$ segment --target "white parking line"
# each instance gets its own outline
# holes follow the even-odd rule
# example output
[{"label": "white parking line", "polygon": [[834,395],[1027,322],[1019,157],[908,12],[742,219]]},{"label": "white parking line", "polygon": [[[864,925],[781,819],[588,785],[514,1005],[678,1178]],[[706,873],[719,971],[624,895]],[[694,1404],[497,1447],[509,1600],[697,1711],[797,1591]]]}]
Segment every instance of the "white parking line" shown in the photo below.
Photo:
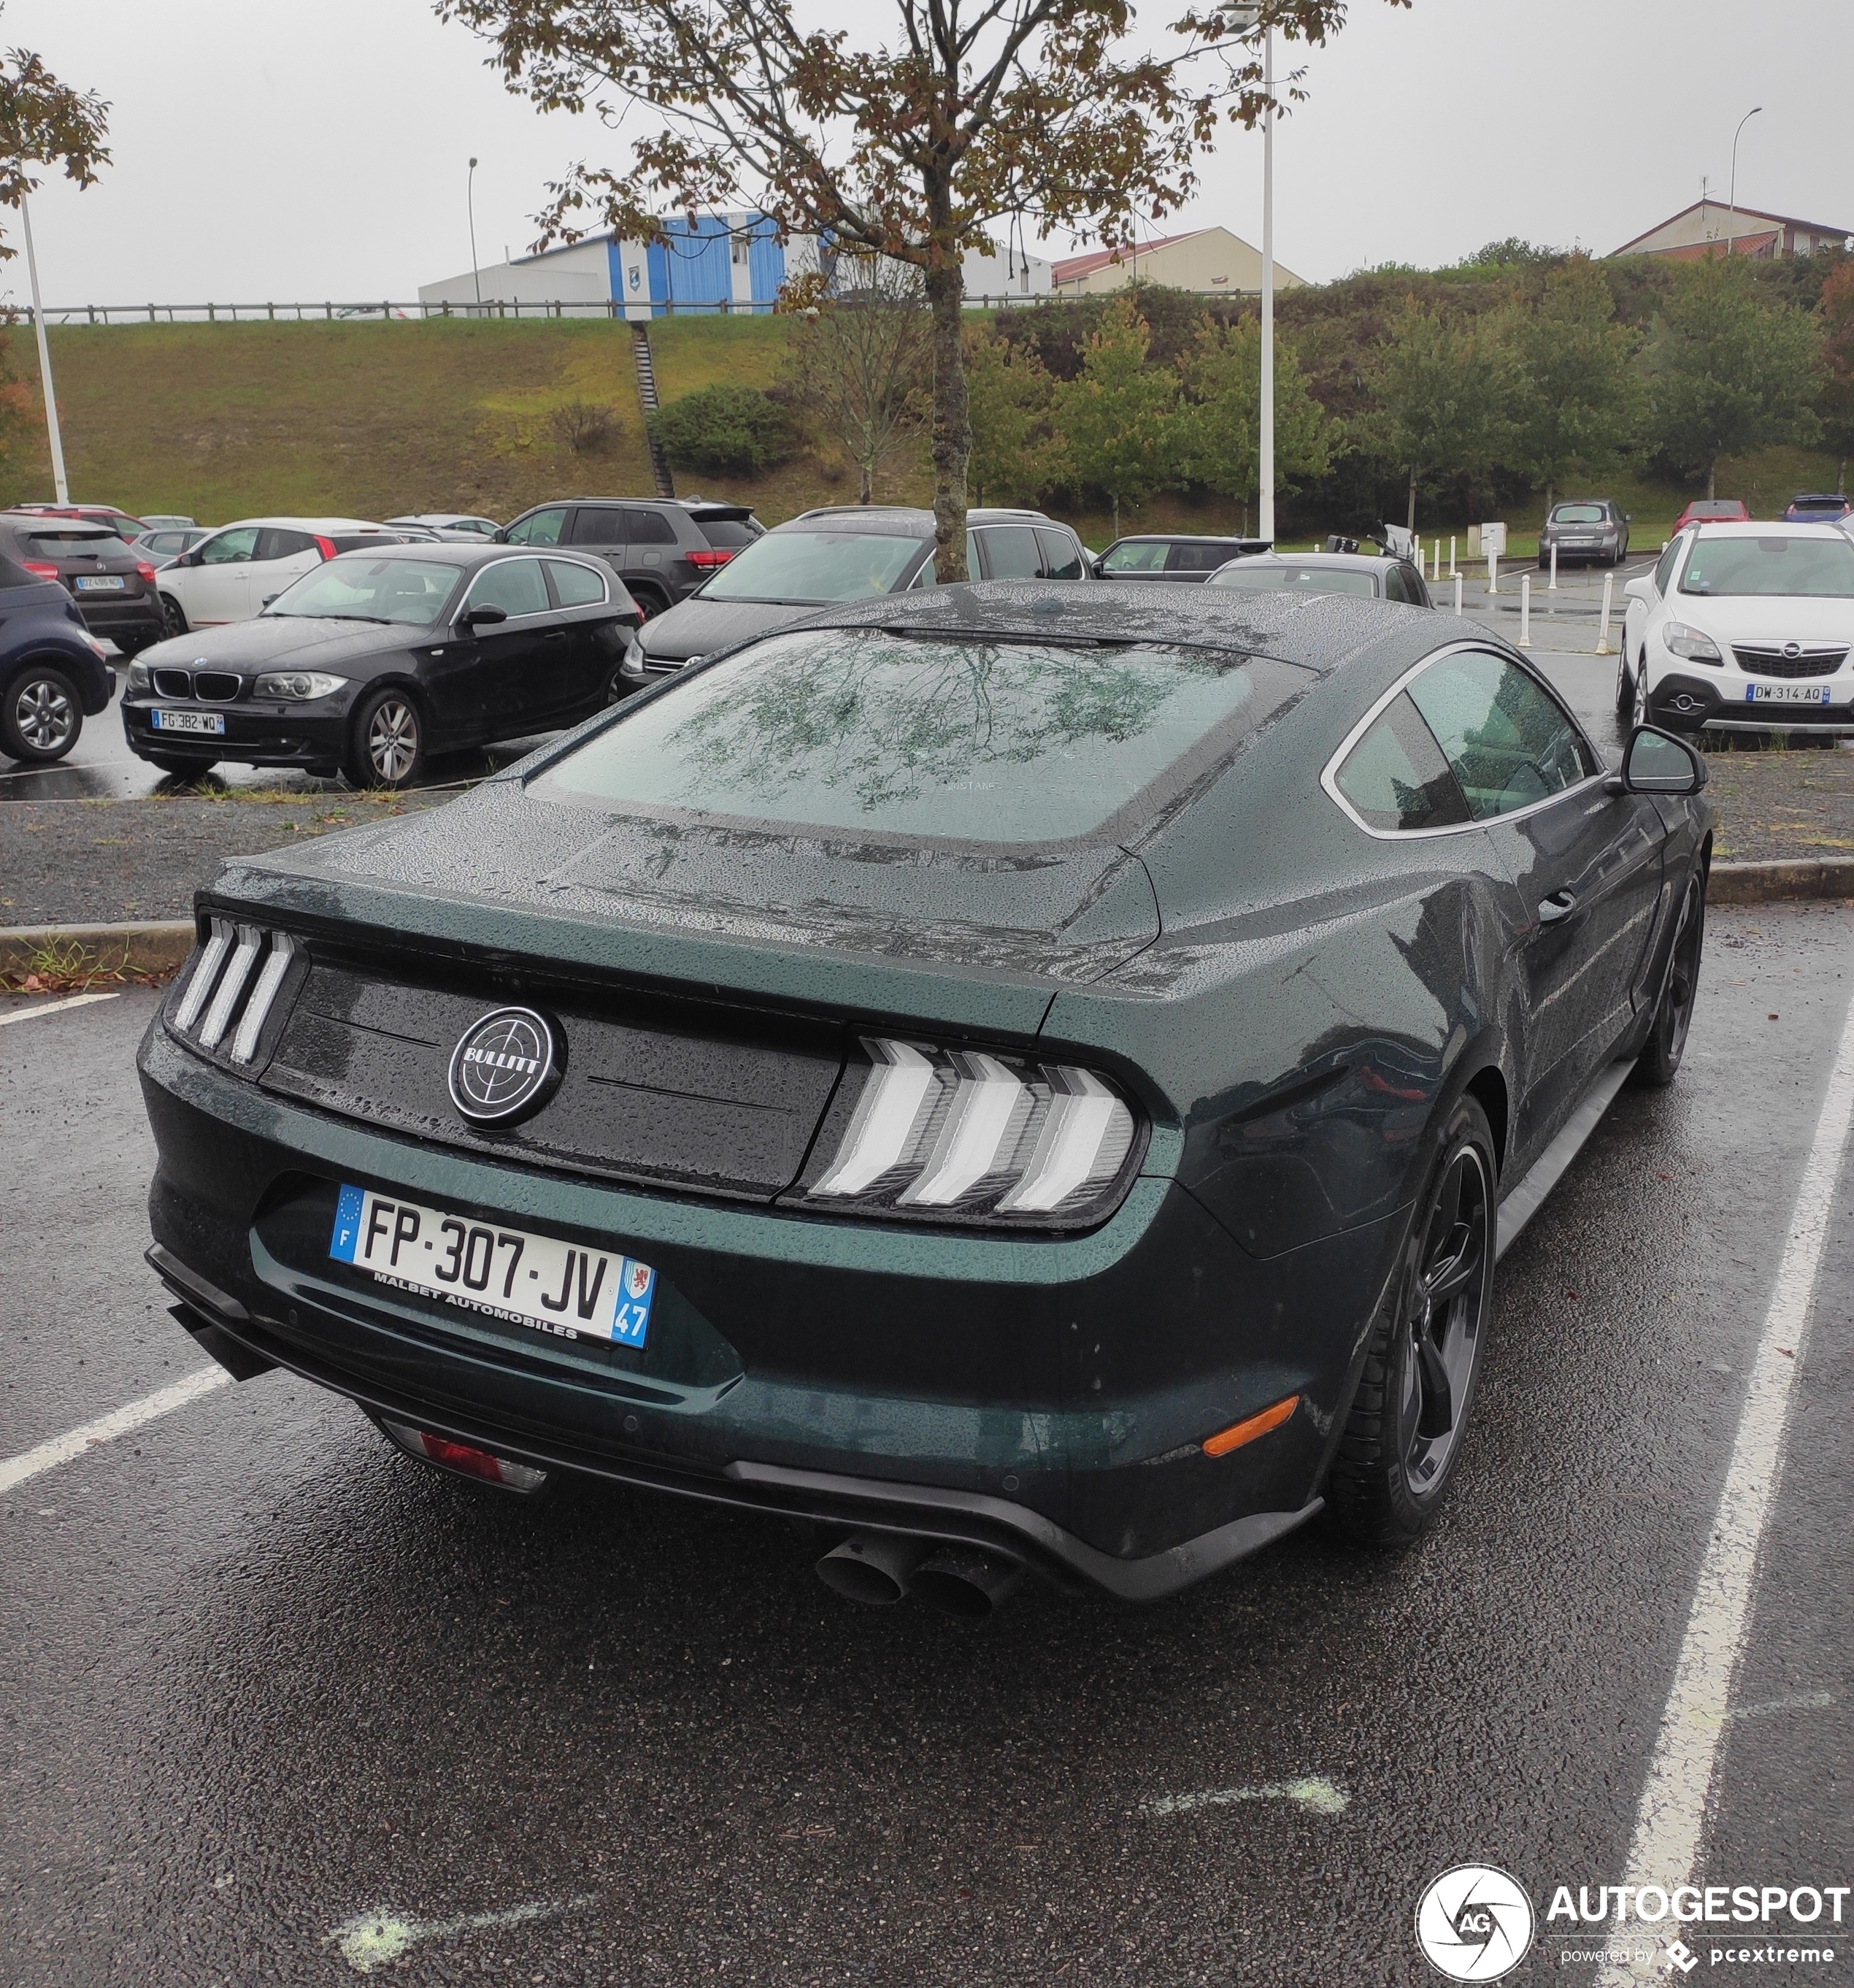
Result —
[{"label": "white parking line", "polygon": [[0,1494],[86,1453],[89,1449],[110,1442],[229,1383],[231,1377],[223,1368],[212,1367],[199,1370],[184,1379],[20,1455],[0,1462]]},{"label": "white parking line", "polygon": [[32,1006],[14,1009],[0,1015],[0,1026],[46,1015],[60,1013],[86,1005],[119,998],[119,991],[106,992],[86,992]]},{"label": "white parking line", "polygon": [[[1672,1888],[1692,1880],[1732,1682],[1751,1619],[1759,1552],[1780,1474],[1787,1410],[1803,1355],[1810,1315],[1854,1107],[1854,1005],[1849,1006],[1794,1209],[1722,1492],[1636,1817],[1625,1882]],[[1628,1966],[1611,1966],[1600,1978],[1602,1988],[1622,1988],[1639,1977]]]},{"label": "white parking line", "polygon": [[1322,1777],[1309,1777],[1288,1782],[1212,1790],[1175,1796],[1151,1798],[1140,1803],[1140,1813],[1157,1817],[1190,1814],[1201,1810],[1261,1800],[1284,1800],[1318,1814],[1337,1816],[1349,1807],[1350,1796],[1344,1788]]}]

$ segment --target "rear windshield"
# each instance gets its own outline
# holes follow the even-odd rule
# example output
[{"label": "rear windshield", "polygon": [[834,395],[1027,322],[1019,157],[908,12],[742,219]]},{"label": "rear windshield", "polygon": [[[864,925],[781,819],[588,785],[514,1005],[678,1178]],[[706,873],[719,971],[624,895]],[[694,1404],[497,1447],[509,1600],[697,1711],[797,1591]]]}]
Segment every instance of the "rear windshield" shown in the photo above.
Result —
[{"label": "rear windshield", "polygon": [[1854,540],[1834,536],[1819,539],[1801,537],[1697,536],[1680,581],[1683,595],[1854,597]]},{"label": "rear windshield", "polygon": [[126,543],[113,532],[76,526],[69,529],[35,529],[26,541],[33,556],[49,560],[88,554],[105,556],[127,552]]},{"label": "rear windshield", "polygon": [[710,546],[717,548],[740,548],[751,543],[763,533],[759,528],[746,519],[715,518],[704,516],[695,520]]},{"label": "rear windshield", "polygon": [[405,557],[372,559],[350,556],[319,565],[279,595],[264,614],[270,617],[311,617],[434,625],[439,619],[461,576],[456,566]]},{"label": "rear windshield", "polygon": [[1377,592],[1376,574],[1373,569],[1355,570],[1297,565],[1292,563],[1244,560],[1214,573],[1208,583],[1214,587],[1255,591],[1294,590],[1375,597]]},{"label": "rear windshield", "polygon": [[1791,508],[1797,509],[1814,509],[1825,510],[1838,515],[1847,508],[1847,499],[1838,495],[1798,495],[1793,499]]},{"label": "rear windshield", "polygon": [[879,596],[892,590],[923,549],[919,538],[857,530],[795,529],[769,533],[754,541],[718,573],[701,592],[704,599],[750,600],[798,605],[823,604]]},{"label": "rear windshield", "polygon": [[1736,500],[1700,500],[1688,505],[1688,516],[1695,519],[1723,519],[1736,520],[1743,515],[1743,505]]},{"label": "rear windshield", "polygon": [[1296,666],[1236,654],[1133,646],[1101,649],[1020,641],[957,641],[857,629],[797,632],[771,637],[642,702],[533,780],[536,793],[647,813],[729,817],[786,827],[998,844],[1040,845],[1089,834],[1136,802],[1147,814],[1301,691],[1310,675]]},{"label": "rear windshield", "polygon": [[1564,504],[1556,506],[1552,514],[1552,522],[1556,524],[1593,524],[1607,522],[1607,515],[1602,506],[1593,504]]}]

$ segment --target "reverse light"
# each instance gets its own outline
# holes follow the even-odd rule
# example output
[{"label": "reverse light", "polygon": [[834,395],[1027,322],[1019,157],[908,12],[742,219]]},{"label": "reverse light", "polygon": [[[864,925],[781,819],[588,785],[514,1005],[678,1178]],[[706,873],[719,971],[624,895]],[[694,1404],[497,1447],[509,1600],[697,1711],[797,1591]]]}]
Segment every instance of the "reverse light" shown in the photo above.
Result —
[{"label": "reverse light", "polygon": [[1137,1131],[1133,1111],[1119,1091],[1096,1073],[1069,1065],[1032,1062],[992,1052],[941,1049],[887,1039],[863,1038],[863,1063],[853,1109],[805,1199],[852,1210],[962,1222],[1066,1226],[1103,1218],[1122,1192]]},{"label": "reverse light", "polygon": [[253,695],[255,698],[283,701],[308,701],[327,696],[345,687],[349,680],[336,674],[312,671],[293,671],[266,673],[258,677],[254,683]]},{"label": "reverse light", "polygon": [[712,569],[724,566],[735,556],[735,549],[692,549],[684,555],[688,564],[699,569]]},{"label": "reverse light", "polygon": [[1669,621],[1663,631],[1663,640],[1671,653],[1686,660],[1712,666],[1722,666],[1723,658],[1717,645],[1703,632],[1680,621]]}]

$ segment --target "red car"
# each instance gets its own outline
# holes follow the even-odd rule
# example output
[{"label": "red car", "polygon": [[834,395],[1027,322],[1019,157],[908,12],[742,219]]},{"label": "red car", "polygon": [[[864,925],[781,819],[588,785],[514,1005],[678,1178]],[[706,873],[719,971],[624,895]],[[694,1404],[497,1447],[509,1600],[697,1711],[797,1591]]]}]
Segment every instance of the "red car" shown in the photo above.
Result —
[{"label": "red car", "polygon": [[1690,502],[1675,521],[1669,536],[1673,536],[1690,525],[1711,522],[1748,522],[1751,514],[1743,501],[1735,499],[1697,499]]}]

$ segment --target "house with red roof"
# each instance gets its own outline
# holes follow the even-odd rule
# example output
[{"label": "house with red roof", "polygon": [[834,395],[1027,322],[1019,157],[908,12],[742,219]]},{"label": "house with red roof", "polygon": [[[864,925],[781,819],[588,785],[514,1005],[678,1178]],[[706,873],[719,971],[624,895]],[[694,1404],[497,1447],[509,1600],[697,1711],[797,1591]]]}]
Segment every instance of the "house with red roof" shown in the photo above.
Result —
[{"label": "house with red roof", "polygon": [[[1077,296],[1113,291],[1136,281],[1161,285],[1207,295],[1256,293],[1261,287],[1262,261],[1261,252],[1222,226],[1211,226],[1139,242],[1118,250],[1099,250],[1056,261],[1051,275],[1056,293]],[[1281,288],[1303,287],[1306,280],[1276,261],[1275,282]]]},{"label": "house with red roof", "polygon": [[1766,259],[1784,255],[1805,255],[1846,246],[1854,229],[1705,199],[1690,206],[1612,252],[1614,255],[1650,255],[1684,261],[1726,253]]}]

